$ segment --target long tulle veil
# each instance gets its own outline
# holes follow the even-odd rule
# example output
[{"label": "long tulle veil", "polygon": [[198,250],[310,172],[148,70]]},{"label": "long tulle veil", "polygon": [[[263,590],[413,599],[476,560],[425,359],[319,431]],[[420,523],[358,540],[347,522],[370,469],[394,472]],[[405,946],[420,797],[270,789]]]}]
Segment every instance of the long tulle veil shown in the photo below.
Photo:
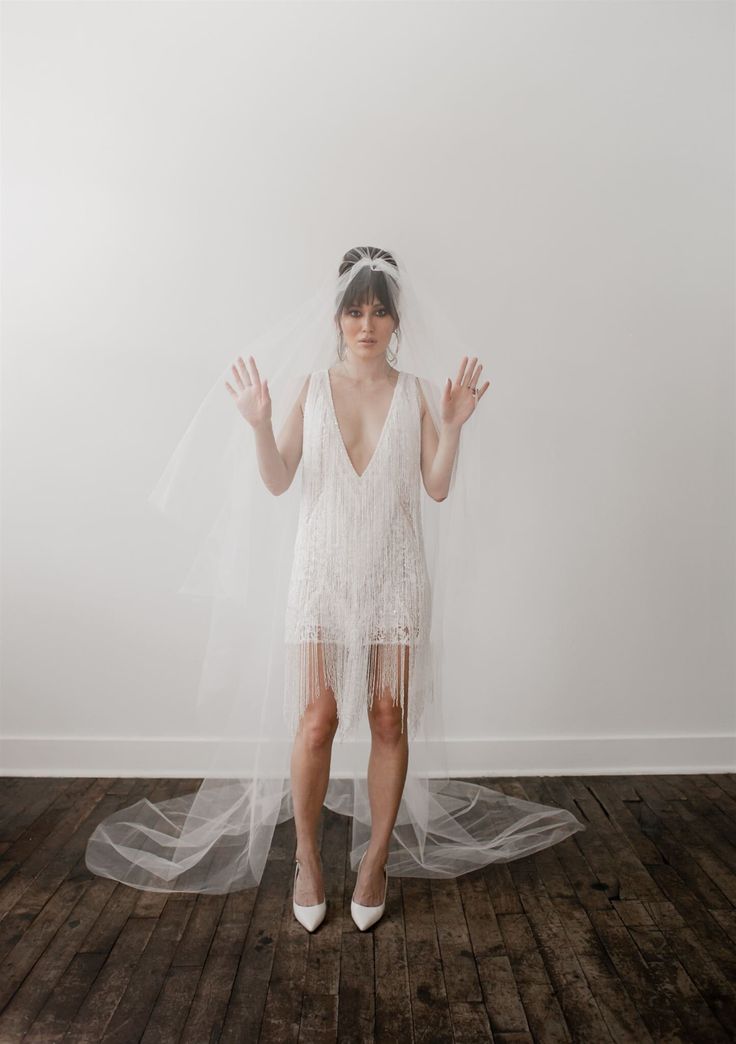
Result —
[{"label": "long tulle veil", "polygon": [[[86,862],[89,870],[143,890],[222,893],[255,886],[260,882],[276,825],[293,816],[290,782],[291,737],[285,718],[283,621],[299,511],[299,470],[289,490],[278,497],[267,491],[259,474],[252,431],[234,407],[224,382],[231,379],[232,359],[222,360],[214,382],[181,438],[152,493],[150,503],[186,533],[194,556],[179,591],[208,600],[209,631],[198,687],[198,710],[209,733],[221,736],[198,789],[163,801],[140,800],[99,822],[87,843]],[[571,812],[510,796],[480,784],[450,777],[444,719],[456,693],[444,667],[445,625],[449,606],[461,602],[482,612],[484,593],[479,559],[494,552],[483,544],[479,489],[490,407],[488,395],[463,426],[448,498],[441,503],[422,497],[425,552],[432,593],[432,675],[417,733],[412,736],[406,782],[390,846],[387,872],[393,876],[454,877],[495,861],[510,861],[554,844],[585,827]],[[440,311],[433,289],[413,279],[402,257],[392,250],[392,263],[367,248],[341,277],[336,266],[325,272],[312,295],[279,322],[244,346],[242,355],[253,355],[270,388],[273,428],[277,437],[309,374],[337,363],[335,307],[352,278],[367,264],[390,280],[400,306],[400,344],[394,366],[417,376],[438,431],[442,389],[448,377],[454,379],[461,357],[480,354],[458,341],[445,297]],[[351,739],[335,745],[325,805],[351,819],[350,864],[355,870],[371,834],[366,772],[371,733],[365,719]]]}]

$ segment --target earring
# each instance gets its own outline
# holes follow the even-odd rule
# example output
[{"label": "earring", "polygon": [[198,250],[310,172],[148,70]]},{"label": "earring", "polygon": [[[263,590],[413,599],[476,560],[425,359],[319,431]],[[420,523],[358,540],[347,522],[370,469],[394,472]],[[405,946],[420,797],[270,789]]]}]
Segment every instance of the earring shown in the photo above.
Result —
[{"label": "earring", "polygon": [[392,336],[396,336],[396,350],[394,353],[390,347],[390,341],[386,353],[386,357],[391,364],[395,363],[397,358],[400,346],[400,330],[397,328]]}]

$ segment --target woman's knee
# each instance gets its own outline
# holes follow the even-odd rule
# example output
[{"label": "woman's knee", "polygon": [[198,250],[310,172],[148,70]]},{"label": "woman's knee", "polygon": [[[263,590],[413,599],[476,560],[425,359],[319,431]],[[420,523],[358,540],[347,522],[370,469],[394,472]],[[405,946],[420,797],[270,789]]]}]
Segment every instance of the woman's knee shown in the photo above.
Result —
[{"label": "woman's knee", "polygon": [[321,699],[309,703],[302,717],[299,730],[305,743],[311,748],[319,748],[332,742],[337,728],[337,714],[334,699]]},{"label": "woman's knee", "polygon": [[404,726],[402,730],[402,709],[399,703],[393,703],[390,691],[377,698],[375,698],[369,711],[369,721],[373,739],[384,743],[395,744],[401,741],[406,736],[406,723],[404,718]]}]

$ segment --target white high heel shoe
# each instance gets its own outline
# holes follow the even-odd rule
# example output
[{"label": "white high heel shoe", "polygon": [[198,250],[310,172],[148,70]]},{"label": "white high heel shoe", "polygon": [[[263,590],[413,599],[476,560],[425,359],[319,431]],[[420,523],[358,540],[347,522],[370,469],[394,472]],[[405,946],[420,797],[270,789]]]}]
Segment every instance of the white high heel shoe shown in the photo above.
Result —
[{"label": "white high heel shoe", "polygon": [[[296,903],[293,898],[293,912],[295,917],[308,931],[313,932],[319,925],[323,921],[326,914],[326,899],[320,903],[311,905],[301,905]],[[299,869],[299,860],[296,861],[294,880],[294,891],[296,884],[296,880]]]},{"label": "white high heel shoe", "polygon": [[[388,880],[386,869],[386,865],[384,865],[384,895],[383,902],[376,906],[366,906],[351,900],[351,917],[358,928],[363,931],[370,927],[380,919],[384,912],[386,899]],[[366,853],[364,852],[360,860],[357,872],[359,874],[361,864]]]}]

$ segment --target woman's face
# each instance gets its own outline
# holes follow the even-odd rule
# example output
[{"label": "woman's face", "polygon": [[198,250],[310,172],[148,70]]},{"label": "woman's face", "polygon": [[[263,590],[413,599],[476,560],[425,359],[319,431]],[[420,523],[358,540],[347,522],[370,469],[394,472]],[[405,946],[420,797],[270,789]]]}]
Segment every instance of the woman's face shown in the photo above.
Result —
[{"label": "woman's face", "polygon": [[368,358],[383,355],[386,351],[395,327],[394,319],[380,301],[374,298],[371,304],[357,305],[343,309],[340,321],[340,325],[346,345],[358,358]]}]

